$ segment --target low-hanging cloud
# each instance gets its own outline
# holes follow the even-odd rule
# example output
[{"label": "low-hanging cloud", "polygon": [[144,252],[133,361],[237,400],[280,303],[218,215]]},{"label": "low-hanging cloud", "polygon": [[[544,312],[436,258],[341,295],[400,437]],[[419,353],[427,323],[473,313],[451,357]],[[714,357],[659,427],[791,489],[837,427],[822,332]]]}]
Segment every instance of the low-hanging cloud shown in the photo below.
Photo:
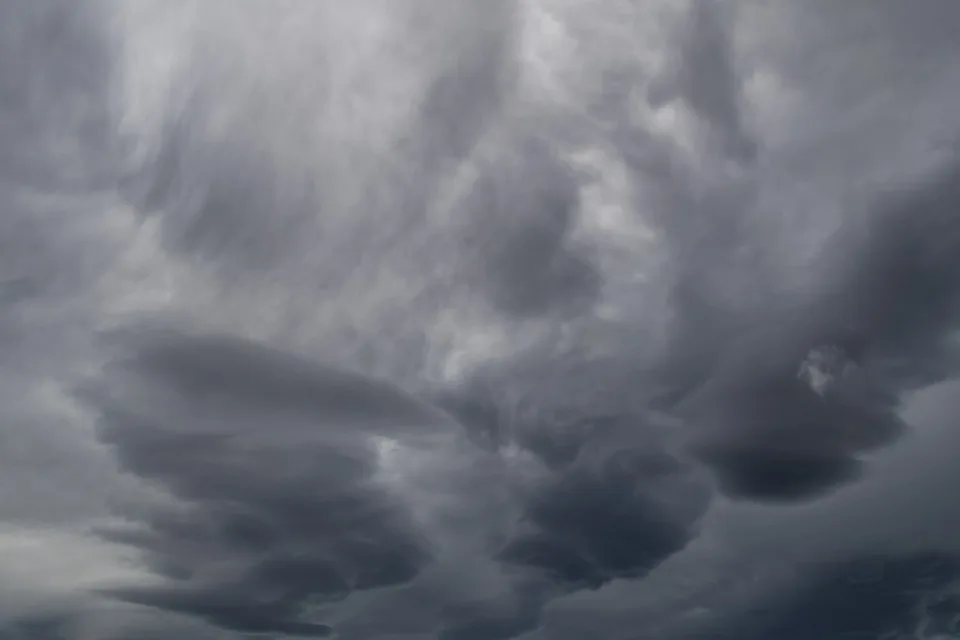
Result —
[{"label": "low-hanging cloud", "polygon": [[878,638],[919,633],[932,637],[955,635],[959,603],[955,590],[955,580],[958,560],[956,556],[927,552],[902,557],[868,556],[827,563],[816,567],[788,595],[778,594],[779,601],[741,614],[741,618],[727,629],[714,633],[711,638],[788,638],[797,640],[816,637],[833,638]]},{"label": "low-hanging cloud", "polygon": [[[413,579],[432,556],[428,541],[419,534],[402,504],[375,483],[377,449],[368,436],[376,429],[429,426],[443,419],[389,388],[346,374],[324,370],[237,339],[154,337],[135,357],[84,395],[102,412],[100,439],[115,449],[122,469],[167,491],[181,503],[147,512],[142,526],[104,531],[105,537],[143,550],[147,563],[172,581],[164,586],[116,588],[109,593],[122,600],[201,617],[225,629],[323,637],[331,631],[325,624],[300,619],[309,605],[342,600],[354,591],[400,585]],[[149,395],[116,396],[117,389],[139,382]]]},{"label": "low-hanging cloud", "polygon": [[[404,640],[822,638],[955,633],[956,523],[935,488],[952,480],[948,448],[908,406],[920,390],[957,376],[958,191],[957,48],[949,27],[955,3],[898,4],[630,2],[360,0],[356,3],[12,0],[0,7],[0,369],[4,381],[0,517],[0,638],[50,639],[304,637]],[[937,419],[947,425],[955,412],[944,404]]]},{"label": "low-hanging cloud", "polygon": [[[468,440],[468,431],[446,413],[385,384],[350,373],[332,370],[239,339],[148,330],[124,333],[118,342],[133,355],[118,359],[103,378],[87,383],[80,396],[100,414],[99,438],[116,452],[122,470],[162,490],[176,501],[125,511],[129,525],[101,530],[104,539],[137,548],[149,568],[164,580],[159,586],[114,587],[103,592],[123,601],[199,617],[228,630],[318,636],[331,633],[321,614],[357,592],[413,584],[431,566],[462,562],[459,553],[473,554],[505,574],[505,587],[526,603],[507,622],[482,609],[454,616],[467,605],[449,604],[450,626],[443,637],[507,637],[536,625],[538,607],[557,594],[649,572],[690,540],[709,500],[709,490],[695,470],[667,451],[665,434],[639,416],[582,416],[573,436],[582,442],[573,455],[550,466],[534,459],[476,470],[475,485],[461,486],[459,477],[434,477],[426,495],[393,494],[391,482],[405,484],[405,468],[392,469],[390,457],[433,440],[450,444],[424,455],[459,456],[459,465],[493,464],[494,453]],[[500,513],[484,514],[483,494],[514,487]],[[478,541],[453,555],[444,547],[463,545],[465,532]],[[516,511],[518,521],[501,524],[503,509]],[[430,501],[452,501],[456,504],[434,507]],[[452,472],[465,476],[469,469],[458,465]],[[464,526],[453,543],[446,536]]]},{"label": "low-hanging cloud", "polygon": [[[838,241],[835,254],[824,258],[834,269],[834,279],[797,307],[789,308],[766,327],[747,324],[743,335],[694,394],[683,401],[708,424],[695,445],[738,487],[751,492],[749,475],[756,474],[763,485],[776,492],[776,474],[783,474],[783,490],[789,494],[794,483],[801,494],[817,487],[819,475],[827,485],[859,476],[854,455],[895,440],[904,429],[896,412],[900,395],[920,385],[933,383],[956,372],[950,331],[956,326],[956,270],[949,247],[956,241],[958,231],[951,212],[959,206],[953,169],[948,167],[941,175],[917,189],[891,195],[870,211],[870,232],[864,244]],[[827,386],[817,390],[817,378]]]}]

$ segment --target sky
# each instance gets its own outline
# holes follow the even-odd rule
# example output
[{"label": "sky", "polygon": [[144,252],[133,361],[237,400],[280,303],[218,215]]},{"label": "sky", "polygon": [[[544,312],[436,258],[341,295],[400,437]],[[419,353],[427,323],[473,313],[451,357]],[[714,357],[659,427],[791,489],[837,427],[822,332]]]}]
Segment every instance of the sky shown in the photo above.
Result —
[{"label": "sky", "polygon": [[960,510],[955,501],[960,408],[960,4],[952,0],[713,0],[3,0],[0,11],[0,640],[221,640],[319,638],[350,640],[942,640],[960,635]]}]

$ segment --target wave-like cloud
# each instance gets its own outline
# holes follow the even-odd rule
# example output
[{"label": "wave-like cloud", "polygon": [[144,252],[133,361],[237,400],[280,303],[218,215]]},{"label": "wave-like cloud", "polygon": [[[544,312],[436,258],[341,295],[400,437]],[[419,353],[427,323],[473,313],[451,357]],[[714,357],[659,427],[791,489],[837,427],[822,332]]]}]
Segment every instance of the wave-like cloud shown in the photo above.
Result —
[{"label": "wave-like cloud", "polygon": [[956,413],[947,401],[921,416],[925,388],[956,377],[960,230],[957,156],[957,4],[740,2],[388,1],[9,0],[0,7],[0,424],[0,637],[38,639],[317,637],[423,640],[814,637],[955,632],[956,522],[936,488],[953,481],[945,426]]}]

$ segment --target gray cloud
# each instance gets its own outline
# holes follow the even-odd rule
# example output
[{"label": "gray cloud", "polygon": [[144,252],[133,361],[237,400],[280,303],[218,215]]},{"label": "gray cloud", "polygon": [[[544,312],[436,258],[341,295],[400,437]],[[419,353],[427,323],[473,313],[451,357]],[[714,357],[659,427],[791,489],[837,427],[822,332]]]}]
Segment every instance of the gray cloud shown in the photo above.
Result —
[{"label": "gray cloud", "polygon": [[927,388],[957,376],[957,158],[955,3],[667,3],[489,3],[362,0],[351,4],[14,0],[0,6],[0,475],[0,639],[317,637],[435,639],[819,637],[953,631],[956,523],[951,510],[953,403],[925,403]]},{"label": "gray cloud", "polygon": [[935,553],[919,553],[905,557],[869,556],[828,563],[815,568],[790,595],[779,594],[777,602],[743,614],[742,619],[719,632],[712,632],[710,638],[767,638],[854,637],[875,638],[893,634],[913,634],[918,631],[933,636],[955,634],[959,602],[949,589],[958,571],[957,557]]},{"label": "gray cloud", "polygon": [[481,166],[480,173],[465,205],[473,218],[466,242],[477,251],[476,259],[485,281],[480,285],[497,309],[518,316],[555,312],[581,312],[596,300],[602,280],[583,248],[577,248],[569,239],[579,210],[577,181],[574,173],[562,165],[547,141],[531,137],[511,144],[491,161]]},{"label": "gray cloud", "polygon": [[104,192],[114,165],[108,91],[110,51],[103,26],[90,6],[55,1],[35,3],[13,1],[0,6],[0,230],[0,370],[2,385],[0,523],[15,527],[69,527],[86,518],[105,512],[103,497],[114,487],[111,461],[94,443],[80,415],[74,413],[63,391],[82,363],[87,335],[102,302],[96,285],[115,259],[114,239],[99,226],[109,217],[110,197]]},{"label": "gray cloud", "polygon": [[[673,406],[695,424],[690,443],[698,457],[717,470],[721,488],[730,495],[768,500],[806,498],[863,476],[860,454],[896,440],[905,428],[896,414],[900,393],[955,375],[956,360],[951,335],[955,322],[956,273],[947,248],[955,235],[950,212],[956,208],[954,159],[949,159],[930,176],[872,193],[821,246],[811,270],[822,278],[793,290],[768,277],[772,264],[754,245],[770,241],[754,230],[767,212],[758,196],[764,188],[751,175],[702,186],[704,177],[661,141],[641,133],[625,139],[624,155],[641,182],[652,190],[651,204],[678,257],[673,296],[675,315],[672,346],[662,366],[663,407]],[[734,69],[728,15],[716,7],[696,7],[684,31],[686,39],[676,62],[676,92],[709,125],[737,137],[743,133],[743,84]],[[831,371],[799,364],[829,353]],[[669,77],[655,81],[655,103],[665,99]],[[810,389],[810,373],[830,382],[827,391]]]},{"label": "gray cloud", "polygon": [[[833,263],[835,278],[810,300],[788,310],[789,317],[774,316],[770,328],[749,324],[699,390],[686,401],[712,425],[695,437],[697,448],[707,447],[707,459],[729,473],[734,484],[752,483],[745,475],[758,474],[764,483],[774,482],[775,473],[784,473],[784,492],[796,481],[802,494],[807,472],[829,484],[859,475],[851,455],[891,440],[903,430],[895,413],[898,395],[918,384],[929,384],[956,372],[949,348],[943,349],[956,322],[957,276],[949,248],[956,234],[950,214],[958,205],[953,170],[949,168],[938,178],[884,199],[872,215],[870,234],[863,245],[840,238]],[[818,374],[836,378],[828,391],[817,393],[798,374],[805,354],[826,345],[834,345],[839,362]]]},{"label": "gray cloud", "polygon": [[671,97],[680,97],[714,131],[722,151],[731,158],[749,162],[757,154],[756,142],[747,130],[742,111],[742,81],[737,72],[731,33],[730,6],[718,3],[693,3],[680,35],[681,44],[670,75],[659,79],[652,87],[649,96],[654,105],[659,105]]},{"label": "gray cloud", "polygon": [[64,2],[50,1],[37,4],[13,0],[2,7],[3,25],[1,44],[4,62],[0,74],[0,137],[3,147],[0,163],[5,185],[30,185],[40,189],[71,187],[83,189],[109,175],[109,117],[104,99],[109,77],[105,72],[109,53],[102,38],[102,31],[92,13]]},{"label": "gray cloud", "polygon": [[[353,591],[386,587],[411,581],[431,558],[430,545],[419,535],[404,508],[375,484],[376,445],[363,439],[373,428],[443,425],[442,417],[378,383],[313,367],[307,363],[236,339],[170,337],[148,340],[130,361],[83,393],[103,415],[99,437],[116,451],[122,470],[155,484],[183,502],[182,508],[147,512],[145,526],[104,531],[106,538],[143,550],[148,564],[172,580],[168,587],[118,587],[107,592],[125,601],[201,617],[229,630],[317,636],[329,634],[327,625],[302,619],[311,603],[342,600]],[[132,381],[137,381],[147,394],[117,395]]]},{"label": "gray cloud", "polygon": [[25,638],[36,638],[40,640],[57,640],[65,637],[68,621],[55,616],[46,618],[20,620],[9,625],[5,628],[0,628],[0,637],[18,640]]},{"label": "gray cloud", "polygon": [[[315,635],[327,633],[326,622],[307,620],[311,606],[336,606],[358,591],[383,589],[417,581],[430,564],[462,561],[438,553],[436,531],[424,530],[412,518],[419,508],[377,481],[386,462],[377,459],[377,436],[415,444],[423,438],[461,438],[466,435],[446,414],[379,382],[323,368],[264,347],[227,337],[189,337],[161,331],[132,331],[114,340],[131,352],[82,389],[81,396],[101,414],[99,438],[116,452],[122,470],[157,486],[179,501],[177,505],[127,511],[130,525],[100,529],[101,537],[140,550],[148,567],[167,581],[161,586],[112,587],[103,592],[124,601],[203,618],[220,627],[239,631]],[[454,598],[438,612],[443,638],[509,637],[535,626],[543,602],[570,589],[595,587],[614,578],[641,576],[687,544],[709,499],[709,489],[692,468],[667,452],[664,435],[638,417],[582,417],[571,427],[580,443],[575,453],[532,480],[477,476],[487,486],[459,487],[457,478],[429,480],[449,483],[442,491],[475,492],[446,516],[470,521],[488,563],[501,566],[512,601],[505,612]],[[481,511],[476,492],[488,493],[504,482],[516,482],[519,522],[502,530]],[[490,456],[482,448],[470,445],[462,464]],[[547,451],[530,439],[524,442],[536,455]],[[441,519],[436,525],[458,531],[461,525]]]}]

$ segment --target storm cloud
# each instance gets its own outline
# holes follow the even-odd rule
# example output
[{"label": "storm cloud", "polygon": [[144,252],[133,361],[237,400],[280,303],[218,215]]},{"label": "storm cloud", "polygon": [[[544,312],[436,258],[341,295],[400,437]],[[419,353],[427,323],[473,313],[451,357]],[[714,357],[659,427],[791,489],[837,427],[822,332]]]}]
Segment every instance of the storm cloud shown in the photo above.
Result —
[{"label": "storm cloud", "polygon": [[953,502],[960,277],[960,97],[956,2],[635,2],[360,0],[351,4],[289,0],[8,0],[0,10],[0,638],[39,640],[303,638],[487,640],[805,638],[946,636],[957,632],[958,520]]},{"label": "storm cloud", "polygon": [[[90,387],[83,393],[101,411],[100,440],[116,449],[121,469],[160,486],[182,503],[146,512],[142,524],[102,531],[109,540],[135,546],[145,553],[147,564],[175,582],[169,586],[116,588],[109,592],[122,600],[205,618],[226,629],[322,637],[332,631],[326,625],[299,619],[309,605],[342,600],[353,591],[393,586],[413,580],[432,555],[427,538],[419,534],[402,504],[377,485],[376,441],[365,438],[388,426],[393,428],[443,426],[443,419],[389,388],[354,376],[324,370],[241,341],[215,338],[157,339],[100,384],[102,394]],[[150,395],[110,396],[134,380]]]},{"label": "storm cloud", "polygon": [[[135,548],[162,584],[111,587],[102,592],[124,601],[202,618],[228,630],[319,636],[334,632],[321,620],[355,592],[416,585],[422,573],[475,556],[503,574],[504,588],[514,593],[521,608],[510,618],[452,600],[443,637],[507,637],[536,625],[536,612],[546,599],[572,589],[595,587],[615,578],[641,576],[687,544],[709,500],[709,489],[691,466],[668,452],[665,434],[640,416],[583,418],[576,453],[555,465],[534,456],[510,464],[471,439],[469,431],[450,415],[389,385],[345,371],[333,370],[250,342],[223,336],[189,336],[165,329],[126,331],[108,339],[121,353],[98,378],[82,386],[79,397],[99,413],[98,438],[116,453],[121,470],[159,489],[175,502],[133,505],[121,511],[125,523],[98,529],[103,539]],[[410,455],[426,469],[407,468],[402,459]]]}]

